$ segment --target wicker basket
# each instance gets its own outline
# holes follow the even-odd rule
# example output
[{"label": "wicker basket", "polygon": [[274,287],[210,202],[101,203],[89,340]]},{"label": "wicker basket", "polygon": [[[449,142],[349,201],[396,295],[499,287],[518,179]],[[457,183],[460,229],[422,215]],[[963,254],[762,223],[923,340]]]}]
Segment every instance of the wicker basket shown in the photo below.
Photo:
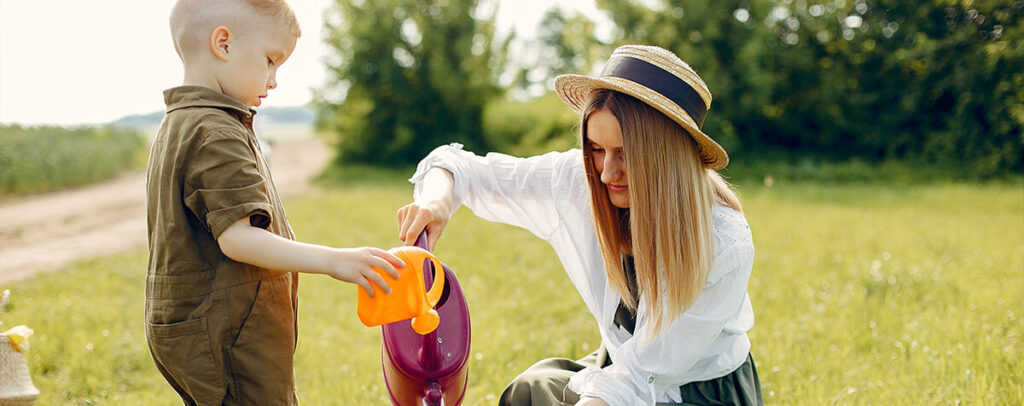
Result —
[{"label": "wicker basket", "polygon": [[14,349],[10,339],[5,335],[0,334],[0,406],[32,406],[39,394],[39,390],[33,386],[29,372],[27,362],[23,354]]}]

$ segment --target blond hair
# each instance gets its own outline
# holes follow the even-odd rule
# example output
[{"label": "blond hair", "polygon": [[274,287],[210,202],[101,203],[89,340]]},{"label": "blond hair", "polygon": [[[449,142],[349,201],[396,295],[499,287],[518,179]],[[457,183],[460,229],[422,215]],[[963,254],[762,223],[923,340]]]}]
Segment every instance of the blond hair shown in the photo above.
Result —
[{"label": "blond hair", "polygon": [[293,9],[283,0],[178,0],[171,11],[170,24],[172,36],[177,53],[183,60],[191,50],[200,49],[209,39],[209,35],[217,25],[226,25],[234,29],[252,26],[251,17],[255,15],[268,18],[286,25],[292,35],[297,38],[301,36],[301,30]]},{"label": "blond hair", "polygon": [[283,0],[244,0],[254,11],[263,16],[272,18],[284,23],[288,26],[292,34],[297,38],[301,36],[301,30],[296,15],[290,6]]},{"label": "blond hair", "polygon": [[[657,335],[666,322],[671,322],[693,304],[707,279],[714,253],[712,205],[721,204],[741,212],[740,200],[716,171],[703,167],[695,140],[682,127],[663,114],[632,96],[606,89],[593,90],[582,110],[580,136],[591,197],[591,205],[609,283],[621,295],[626,306],[635,313],[640,299],[630,292],[622,264],[626,255],[633,254],[638,294],[646,298],[646,309],[651,321],[650,339]],[[587,122],[592,113],[605,108],[617,118],[622,134],[630,207],[623,209],[612,206],[605,185],[601,182],[591,157],[592,146],[587,137]]]}]

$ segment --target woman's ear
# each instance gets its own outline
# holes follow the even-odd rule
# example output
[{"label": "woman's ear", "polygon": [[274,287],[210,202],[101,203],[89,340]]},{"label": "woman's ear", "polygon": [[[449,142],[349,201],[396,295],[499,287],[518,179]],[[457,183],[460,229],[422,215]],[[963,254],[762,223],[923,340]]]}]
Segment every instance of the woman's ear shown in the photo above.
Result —
[{"label": "woman's ear", "polygon": [[217,26],[212,30],[210,37],[210,43],[211,51],[216,58],[224,62],[228,62],[232,37],[230,29],[224,26]]}]

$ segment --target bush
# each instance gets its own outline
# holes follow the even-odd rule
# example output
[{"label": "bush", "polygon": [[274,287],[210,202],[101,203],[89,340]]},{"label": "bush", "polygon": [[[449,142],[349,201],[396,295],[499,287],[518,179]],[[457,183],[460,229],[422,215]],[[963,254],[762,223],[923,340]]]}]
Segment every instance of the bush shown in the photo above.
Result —
[{"label": "bush", "polygon": [[703,129],[731,152],[761,153],[775,148],[834,161],[909,161],[950,168],[968,178],[986,179],[1024,175],[1024,35],[1024,2],[1012,0],[931,0],[927,1],[863,0],[837,2],[758,0],[702,1],[675,2],[662,1],[602,0],[598,4],[619,27],[613,44],[642,43],[659,45],[677,53],[700,73],[716,97]]},{"label": "bush", "polygon": [[0,125],[0,197],[57,190],[65,187],[82,185],[108,179],[127,169],[141,167],[145,160],[145,142],[142,136],[134,130],[109,127],[86,127],[66,128],[50,126],[36,127],[23,127],[16,125]]},{"label": "bush", "polygon": [[[484,137],[488,144],[496,151],[518,156],[526,156],[540,154],[551,151],[561,151],[578,146],[577,136],[578,116],[562,102],[552,91],[544,96],[523,102],[517,101],[503,100],[492,102],[485,108],[483,117]],[[489,151],[473,151],[481,154]]]},{"label": "bush", "polygon": [[318,127],[337,133],[338,160],[347,164],[366,164],[392,166],[414,164],[438,144],[457,140],[472,148],[486,148],[481,141],[481,112],[487,102],[501,92],[496,79],[504,57],[505,44],[495,36],[494,17],[477,16],[477,0],[453,0],[434,4],[430,2],[334,0],[330,14],[337,18],[327,18],[325,41],[334,52],[328,63],[329,81],[316,98],[319,108]]}]

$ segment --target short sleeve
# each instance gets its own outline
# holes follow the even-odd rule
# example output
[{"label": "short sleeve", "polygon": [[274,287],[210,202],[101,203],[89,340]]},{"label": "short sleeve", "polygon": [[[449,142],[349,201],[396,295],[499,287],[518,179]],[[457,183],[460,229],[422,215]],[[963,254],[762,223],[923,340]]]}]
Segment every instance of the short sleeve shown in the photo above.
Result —
[{"label": "short sleeve", "polygon": [[191,189],[186,191],[185,204],[197,218],[204,222],[215,239],[229,226],[239,219],[250,217],[250,225],[266,229],[271,223],[272,204],[268,193],[267,180],[258,169],[255,152],[244,134],[225,132],[212,133],[201,143],[187,166],[185,184]]}]

